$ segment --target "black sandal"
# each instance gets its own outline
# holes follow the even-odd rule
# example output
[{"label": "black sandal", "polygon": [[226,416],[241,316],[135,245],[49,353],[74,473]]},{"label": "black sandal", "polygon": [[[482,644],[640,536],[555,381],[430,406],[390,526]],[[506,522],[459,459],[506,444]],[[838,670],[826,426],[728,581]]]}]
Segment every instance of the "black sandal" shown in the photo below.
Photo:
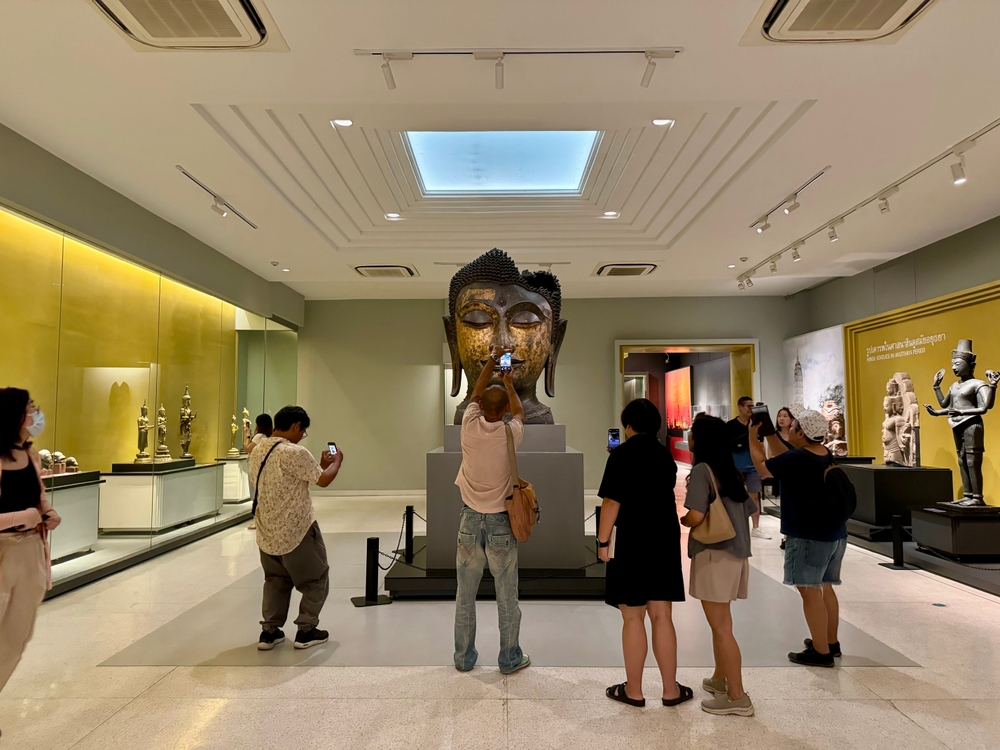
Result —
[{"label": "black sandal", "polygon": [[645,707],[645,699],[636,700],[628,697],[625,691],[626,683],[623,683],[611,686],[606,689],[606,696],[611,699],[635,707]]},{"label": "black sandal", "polygon": [[693,690],[689,687],[676,683],[679,689],[680,693],[679,697],[674,699],[662,699],[662,704],[665,706],[677,706],[693,698],[694,696]]}]

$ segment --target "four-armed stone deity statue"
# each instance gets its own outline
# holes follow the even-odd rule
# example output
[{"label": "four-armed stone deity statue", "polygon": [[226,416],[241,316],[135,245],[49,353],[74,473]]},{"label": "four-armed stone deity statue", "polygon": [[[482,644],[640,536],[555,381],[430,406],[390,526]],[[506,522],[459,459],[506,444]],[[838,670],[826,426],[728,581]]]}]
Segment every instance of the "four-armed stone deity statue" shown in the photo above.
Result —
[{"label": "four-armed stone deity statue", "polygon": [[544,371],[545,391],[549,397],[554,397],[557,358],[565,335],[567,321],[560,318],[561,291],[558,279],[549,272],[519,272],[513,260],[503,251],[495,248],[462,268],[451,280],[449,295],[449,315],[443,319],[452,360],[452,396],[459,396],[463,370],[468,382],[465,398],[456,410],[455,424],[460,424],[475,383],[494,347],[500,345],[512,352],[514,386],[524,406],[527,424],[554,424],[550,408],[538,401],[535,384]]},{"label": "four-armed stone deity statue", "polygon": [[982,416],[994,406],[997,385],[1000,380],[1000,373],[986,370],[987,382],[973,378],[977,358],[972,351],[972,341],[962,339],[952,354],[952,369],[958,380],[952,384],[947,394],[942,394],[940,387],[945,375],[944,368],[935,374],[933,385],[940,409],[935,409],[928,405],[924,406],[932,416],[946,416],[953,431],[961,476],[964,489],[964,498],[955,504],[961,506],[985,506],[983,486],[984,425]]},{"label": "four-armed stone deity statue", "polygon": [[138,432],[138,443],[137,441],[138,452],[135,459],[135,463],[148,463],[152,460],[150,455],[147,450],[150,425],[150,421],[148,417],[148,406],[144,400],[141,410],[140,416],[137,420]]},{"label": "four-armed stone deity statue", "polygon": [[192,430],[193,422],[197,417],[197,411],[192,411],[191,406],[191,398],[187,384],[182,399],[182,406],[180,410],[180,441],[182,452],[181,458],[186,459],[193,458],[189,451],[190,445],[192,441]]}]

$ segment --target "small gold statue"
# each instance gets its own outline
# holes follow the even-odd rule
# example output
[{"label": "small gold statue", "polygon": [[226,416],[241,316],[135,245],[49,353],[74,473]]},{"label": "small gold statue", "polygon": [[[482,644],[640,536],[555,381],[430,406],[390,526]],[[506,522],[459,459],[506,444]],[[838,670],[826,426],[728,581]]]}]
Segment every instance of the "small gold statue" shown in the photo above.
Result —
[{"label": "small gold statue", "polygon": [[135,463],[149,463],[152,459],[147,450],[150,426],[150,422],[148,416],[148,407],[145,400],[141,408],[141,416],[137,419],[138,429],[138,452],[135,459]]},{"label": "small gold statue", "polygon": [[243,433],[243,445],[240,449],[240,453],[244,455],[246,454],[243,448],[252,435],[252,424],[250,420],[250,414],[247,408],[244,408],[242,413]]},{"label": "small gold statue", "polygon": [[169,448],[166,444],[167,432],[165,407],[162,404],[158,411],[156,422],[156,433],[157,445],[154,456],[154,461],[167,461],[171,460]]},{"label": "small gold statue", "polygon": [[191,403],[191,398],[188,385],[186,384],[184,393],[182,397],[182,406],[180,410],[180,442],[182,450],[181,458],[185,459],[194,457],[189,452],[190,445],[192,441],[192,430],[193,422],[197,417],[197,411],[193,411],[190,407]]},{"label": "small gold statue", "polygon": [[233,414],[231,425],[231,447],[226,456],[233,458],[240,456],[240,451],[236,446],[236,437],[239,427],[236,416]]}]

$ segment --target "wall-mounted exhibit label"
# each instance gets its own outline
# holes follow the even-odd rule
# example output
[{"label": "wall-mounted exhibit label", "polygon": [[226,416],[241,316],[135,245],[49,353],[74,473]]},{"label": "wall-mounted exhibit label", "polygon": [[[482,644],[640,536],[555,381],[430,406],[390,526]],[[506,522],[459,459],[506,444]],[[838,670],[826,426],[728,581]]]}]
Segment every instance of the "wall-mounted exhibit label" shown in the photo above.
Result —
[{"label": "wall-mounted exhibit label", "polygon": [[866,362],[872,362],[902,358],[925,353],[928,346],[932,347],[939,343],[946,342],[948,337],[946,333],[939,333],[928,336],[920,335],[912,339],[908,337],[894,342],[883,341],[882,343],[868,346],[866,350]]}]

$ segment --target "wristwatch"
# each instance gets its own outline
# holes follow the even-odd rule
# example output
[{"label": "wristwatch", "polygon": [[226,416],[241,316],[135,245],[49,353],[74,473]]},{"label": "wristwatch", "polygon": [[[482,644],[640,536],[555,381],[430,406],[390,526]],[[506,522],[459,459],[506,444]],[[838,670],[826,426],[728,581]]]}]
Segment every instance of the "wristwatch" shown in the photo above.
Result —
[{"label": "wristwatch", "polygon": [[610,547],[610,540],[606,542],[602,542],[599,540],[597,540],[597,547],[600,548],[606,548]]}]

